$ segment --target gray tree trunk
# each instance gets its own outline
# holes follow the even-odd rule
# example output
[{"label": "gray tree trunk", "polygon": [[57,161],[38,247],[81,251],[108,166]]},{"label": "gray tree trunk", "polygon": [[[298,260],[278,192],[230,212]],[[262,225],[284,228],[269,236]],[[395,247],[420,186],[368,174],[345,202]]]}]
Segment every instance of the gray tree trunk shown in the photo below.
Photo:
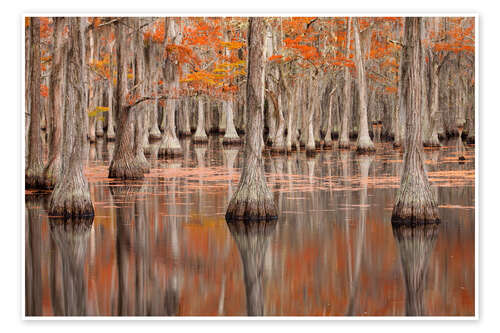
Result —
[{"label": "gray tree trunk", "polygon": [[245,155],[244,164],[238,187],[229,203],[226,214],[226,219],[268,219],[277,217],[277,208],[274,202],[272,194],[267,186],[264,174],[262,154],[263,142],[263,97],[264,45],[265,23],[263,17],[251,17],[249,21],[248,46],[249,53],[248,57],[247,94],[248,128],[244,149]]},{"label": "gray tree trunk", "polygon": [[232,95],[228,101],[223,101],[223,108],[225,112],[226,124],[225,133],[222,142],[225,145],[237,144],[238,145],[242,142],[238,135],[234,125],[233,116],[233,112],[234,98]]},{"label": "gray tree trunk", "polygon": [[[164,133],[160,147],[159,154],[166,156],[182,156],[182,149],[176,133],[175,117],[176,111],[176,99],[174,98],[167,99],[164,111],[166,123],[164,127]],[[169,52],[165,61],[163,70],[165,82],[169,88],[169,91],[178,93],[179,87],[179,74],[178,61],[175,55]],[[174,44],[180,44],[182,37],[174,20],[174,18],[165,18],[165,41],[169,39]]]},{"label": "gray tree trunk", "polygon": [[422,47],[420,38],[421,18],[405,17],[404,52],[408,61],[408,84],[406,93],[408,105],[408,111],[406,117],[406,135],[401,184],[396,196],[395,203],[392,215],[394,221],[408,222],[413,223],[418,222],[431,223],[438,220],[437,202],[434,194],[431,189],[425,169],[422,142],[421,119],[421,97],[422,85],[421,58]]},{"label": "gray tree trunk", "polygon": [[204,102],[204,97],[200,96],[196,99],[198,100],[197,117],[197,124],[196,131],[193,137],[193,143],[206,143],[208,142],[208,138],[205,129],[205,104],[209,104]]},{"label": "gray tree trunk", "polygon": [[367,114],[368,110],[367,99],[367,83],[364,65],[363,55],[363,51],[361,50],[361,46],[359,30],[358,18],[354,18],[354,22],[355,52],[356,67],[358,79],[359,95],[359,126],[358,137],[356,147],[356,151],[359,153],[366,153],[375,152],[375,147],[370,137],[368,127],[368,119]]},{"label": "gray tree trunk", "polygon": [[64,101],[63,95],[64,87],[64,79],[63,62],[65,49],[64,44],[64,38],[63,34],[65,25],[65,18],[57,16],[54,20],[54,50],[52,64],[50,84],[49,105],[51,112],[51,131],[49,157],[47,166],[45,167],[44,174],[45,187],[52,190],[60,178],[62,169],[62,147],[63,125]]},{"label": "gray tree trunk", "polygon": [[30,78],[30,124],[28,134],[28,155],[25,173],[25,189],[35,189],[44,187],[44,178],[43,180],[44,169],[42,153],[42,142],[40,126],[41,112],[40,88],[41,78],[40,49],[40,17],[31,17],[30,27],[31,43],[30,59],[31,63]]},{"label": "gray tree trunk", "polygon": [[49,209],[49,215],[56,216],[70,217],[93,216],[94,212],[87,180],[83,173],[83,148],[85,139],[83,126],[85,117],[87,117],[86,108],[86,93],[84,84],[86,80],[84,67],[85,63],[85,40],[84,33],[85,29],[84,22],[85,18],[79,17],[66,18],[69,22],[69,38],[70,44],[68,48],[66,63],[66,81],[65,88],[66,92],[65,111],[65,126],[63,142],[64,149],[63,162],[63,170],[61,179],[56,185],[50,198]]},{"label": "gray tree trunk", "polygon": [[127,73],[128,66],[127,57],[129,52],[127,45],[127,33],[124,29],[124,24],[115,24],[116,32],[115,31],[116,40],[117,70],[117,77],[116,98],[118,106],[117,115],[118,113],[118,129],[117,142],[112,160],[109,169],[109,178],[130,179],[141,179],[144,177],[143,168],[136,161],[134,153],[134,117],[127,101],[128,90],[127,85]]},{"label": "gray tree trunk", "polygon": [[[338,147],[340,149],[350,149],[349,142],[349,131],[350,115],[352,111],[352,107],[351,100],[352,102],[351,81],[352,79],[349,67],[344,67],[344,103],[342,117],[342,122],[340,127],[340,131]],[[349,17],[347,25],[347,41],[346,52],[345,57],[349,57],[351,40],[351,33],[352,17]]]}]

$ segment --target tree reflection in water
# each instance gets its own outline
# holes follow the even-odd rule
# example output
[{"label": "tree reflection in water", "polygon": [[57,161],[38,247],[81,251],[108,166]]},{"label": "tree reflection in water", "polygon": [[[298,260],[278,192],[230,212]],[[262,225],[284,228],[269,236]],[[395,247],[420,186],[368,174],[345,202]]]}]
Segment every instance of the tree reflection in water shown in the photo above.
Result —
[{"label": "tree reflection in water", "polygon": [[393,230],[393,234],[397,242],[405,282],[406,292],[405,310],[407,316],[421,316],[425,315],[424,295],[426,283],[426,276],[429,260],[438,236],[439,230],[438,224],[406,225],[397,221],[393,221],[392,226]]},{"label": "tree reflection in water", "polygon": [[74,218],[66,220],[52,218],[49,220],[50,232],[50,236],[56,246],[61,265],[59,270],[55,269],[51,277],[55,285],[58,277],[56,271],[61,273],[60,280],[62,283],[62,293],[53,293],[52,303],[60,305],[54,307],[55,315],[74,316],[81,316],[88,315],[87,308],[87,287],[88,277],[85,271],[85,264],[87,253],[88,241],[93,222],[93,218]]},{"label": "tree reflection in water", "polygon": [[247,310],[248,316],[264,316],[264,301],[262,281],[263,277],[263,267],[265,255],[270,239],[276,228],[277,220],[261,221],[232,221],[228,220],[227,225],[235,241],[240,253],[243,265]]}]

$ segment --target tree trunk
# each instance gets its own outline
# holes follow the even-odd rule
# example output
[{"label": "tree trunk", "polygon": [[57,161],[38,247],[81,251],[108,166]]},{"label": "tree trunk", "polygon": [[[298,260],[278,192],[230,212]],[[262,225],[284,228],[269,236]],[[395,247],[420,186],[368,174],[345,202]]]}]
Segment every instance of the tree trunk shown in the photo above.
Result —
[{"label": "tree trunk", "polygon": [[[152,104],[152,108],[150,113],[151,127],[149,134],[149,138],[152,140],[160,140],[162,137],[160,130],[158,126],[158,104],[159,104],[157,99],[155,99]],[[158,89],[159,73],[160,73],[155,67],[154,71],[153,76],[154,83],[153,81],[152,86],[154,93],[158,93]]]},{"label": "tree trunk", "polygon": [[[349,131],[350,115],[352,111],[352,107],[351,100],[352,102],[351,81],[352,79],[350,70],[347,66],[344,69],[344,104],[342,116],[342,121],[340,131],[338,147],[340,149],[350,149],[349,142]],[[351,39],[351,33],[352,17],[349,16],[347,26],[347,37],[346,58],[349,58]]]},{"label": "tree trunk", "polygon": [[429,120],[429,124],[426,129],[423,144],[426,147],[441,147],[438,136],[438,124],[439,102],[439,73],[440,67],[438,63],[433,63],[431,69],[431,100]]},{"label": "tree trunk", "polygon": [[437,202],[428,180],[424,164],[424,159],[422,143],[421,118],[421,94],[422,88],[421,67],[421,55],[422,49],[420,37],[420,18],[410,17],[405,19],[404,52],[408,61],[408,84],[406,93],[408,104],[408,109],[406,123],[406,134],[403,164],[403,171],[400,187],[396,196],[395,204],[392,215],[394,221],[417,223],[431,223],[438,220]]},{"label": "tree trunk", "polygon": [[[176,98],[169,98],[166,102],[166,106],[163,113],[166,114],[166,123],[164,128],[164,135],[160,147],[159,154],[166,156],[182,156],[182,150],[176,132],[175,118],[176,110]],[[170,92],[178,93],[179,85],[179,77],[178,60],[172,52],[168,51],[163,70],[164,78]],[[181,35],[178,32],[177,26],[173,18],[165,18],[165,40],[170,40],[174,44],[180,44]]]},{"label": "tree trunk", "polygon": [[205,131],[205,104],[206,104],[203,97],[199,95],[198,100],[198,108],[197,113],[198,111],[197,124],[196,131],[193,137],[193,143],[206,143],[208,142],[208,138]]},{"label": "tree trunk", "polygon": [[69,45],[66,63],[65,123],[64,138],[63,171],[61,179],[56,185],[50,198],[49,209],[49,215],[56,216],[70,217],[93,216],[94,210],[90,196],[87,180],[83,173],[83,147],[86,140],[83,126],[85,117],[87,117],[86,106],[86,95],[84,83],[86,80],[84,68],[85,64],[85,58],[84,17],[72,17],[67,19],[69,23],[69,39],[71,44]]},{"label": "tree trunk", "polygon": [[277,218],[277,208],[274,202],[272,194],[267,186],[264,174],[262,154],[263,142],[263,89],[264,79],[263,75],[264,67],[264,45],[265,23],[263,17],[251,17],[249,21],[248,44],[249,53],[248,58],[247,95],[248,129],[245,142],[245,154],[244,165],[238,187],[229,203],[225,219],[266,219]]},{"label": "tree trunk", "polygon": [[186,137],[191,136],[190,114],[190,102],[189,98],[184,98],[182,105],[181,116],[181,124],[179,134],[182,137]]},{"label": "tree trunk", "polygon": [[[108,141],[114,141],[116,136],[114,131],[113,102],[114,91],[113,86],[113,76],[114,78],[113,71],[113,46],[114,42],[108,42],[108,47],[109,59],[110,65],[109,66],[110,70],[109,77],[107,81],[107,90],[108,88],[107,97],[108,99],[107,104],[108,108],[107,117],[107,131],[106,136]],[[109,37],[110,38],[112,33],[112,29],[110,28]]]},{"label": "tree trunk", "polygon": [[222,141],[223,145],[229,145],[236,144],[238,145],[242,142],[238,135],[234,125],[233,116],[233,112],[234,98],[235,97],[231,96],[229,101],[223,101],[223,108],[226,114],[226,127],[224,136]]},{"label": "tree trunk", "polygon": [[127,98],[128,93],[127,82],[128,63],[127,62],[128,51],[127,44],[127,33],[124,29],[124,24],[115,24],[116,34],[117,76],[116,99],[118,103],[118,129],[117,142],[112,160],[109,169],[109,178],[130,179],[142,179],[144,175],[142,167],[136,162],[134,154],[134,119],[131,109],[128,105]]},{"label": "tree trunk", "polygon": [[356,149],[357,153],[366,153],[375,152],[375,147],[370,137],[368,127],[368,119],[367,114],[368,110],[367,99],[367,84],[365,72],[363,56],[360,39],[358,18],[355,18],[353,28],[354,26],[355,48],[355,57],[359,91],[359,128]]},{"label": "tree trunk", "polygon": [[56,16],[54,24],[54,52],[52,62],[50,85],[50,92],[49,96],[50,100],[51,120],[51,131],[50,147],[48,163],[44,171],[44,175],[45,187],[52,190],[60,178],[62,169],[62,146],[63,124],[63,112],[64,108],[63,89],[64,78],[63,63],[65,49],[64,44],[64,39],[63,35],[65,24],[65,18]]},{"label": "tree trunk", "polygon": [[40,17],[32,17],[30,23],[31,45],[30,59],[31,63],[30,80],[30,123],[28,135],[28,156],[25,174],[25,189],[32,189],[43,188],[44,184],[43,173],[44,175],[44,169],[42,153],[42,144],[40,124],[41,112],[40,90],[41,76],[40,51]]},{"label": "tree trunk", "polygon": [[284,140],[284,131],[285,121],[283,111],[283,102],[282,95],[283,89],[279,83],[277,90],[278,93],[277,98],[277,102],[276,104],[277,110],[275,110],[277,113],[277,126],[273,143],[272,150],[271,148],[272,153],[277,154],[275,153],[281,154],[286,153],[286,150]]},{"label": "tree trunk", "polygon": [[[148,145],[147,134],[147,129],[145,119],[147,109],[145,103],[140,103],[133,108],[133,112],[135,117],[134,136],[135,140],[134,151],[135,159],[134,164],[139,165],[142,169],[143,173],[148,173],[150,169],[150,165],[144,154],[144,147]],[[145,87],[146,83],[145,72],[144,46],[143,35],[140,30],[141,24],[141,18],[134,18],[134,27],[135,31],[134,36],[135,71],[134,82],[138,96],[145,96]]]},{"label": "tree trunk", "polygon": [[329,96],[329,101],[327,117],[327,125],[325,133],[324,146],[324,148],[332,148],[333,144],[332,139],[332,116],[335,99],[335,95],[334,95],[337,88],[335,86],[330,93]]},{"label": "tree trunk", "polygon": [[306,155],[313,156],[316,152],[316,148],[314,132],[314,124],[313,120],[316,112],[319,112],[318,107],[318,93],[319,88],[318,77],[318,73],[310,74],[309,93],[309,99],[308,103],[307,130],[307,141],[305,147]]}]

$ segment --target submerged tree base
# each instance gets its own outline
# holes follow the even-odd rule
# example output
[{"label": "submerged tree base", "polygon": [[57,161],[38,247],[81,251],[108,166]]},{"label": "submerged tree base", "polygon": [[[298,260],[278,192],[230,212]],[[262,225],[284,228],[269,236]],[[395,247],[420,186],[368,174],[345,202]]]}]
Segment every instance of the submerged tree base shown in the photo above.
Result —
[{"label": "submerged tree base", "polygon": [[375,147],[357,147],[356,149],[356,153],[361,154],[371,154],[376,152],[376,151]]},{"label": "submerged tree base", "polygon": [[227,220],[264,220],[277,219],[278,215],[278,211],[271,193],[267,187],[264,179],[253,179],[250,175],[250,177],[241,176],[244,177],[242,186],[239,186],[229,203],[225,216]]},{"label": "submerged tree base", "polygon": [[178,136],[181,138],[188,137],[192,136],[192,132],[189,130],[180,130]]},{"label": "submerged tree base", "polygon": [[152,141],[156,141],[161,140],[162,137],[160,132],[157,133],[153,132],[149,134],[149,140]]},{"label": "submerged tree base", "polygon": [[345,142],[339,141],[338,145],[338,149],[341,150],[350,150],[350,146],[349,142]]},{"label": "submerged tree base", "polygon": [[94,208],[88,190],[81,189],[74,187],[68,183],[68,184],[60,186],[62,187],[54,191],[50,199],[49,208],[48,212],[50,216],[67,218],[82,217],[94,217]]},{"label": "submerged tree base", "polygon": [[35,168],[26,169],[25,176],[25,189],[45,189],[45,183],[43,175],[44,169],[43,170],[43,165],[41,165]]},{"label": "submerged tree base", "polygon": [[143,169],[139,163],[136,163],[136,160],[133,158],[127,159],[123,158],[118,160],[113,160],[109,168],[109,173],[108,177],[110,178],[125,179],[144,179],[144,174]]},{"label": "submerged tree base", "polygon": [[333,142],[330,140],[325,140],[323,144],[323,147],[321,147],[325,150],[329,150],[333,149]]},{"label": "submerged tree base", "polygon": [[317,156],[316,155],[317,151],[314,149],[306,149],[306,156],[311,157]]},{"label": "submerged tree base", "polygon": [[283,155],[287,154],[287,149],[283,146],[281,147],[271,147],[270,151],[271,155]]},{"label": "submerged tree base", "polygon": [[[402,193],[399,200],[394,207],[392,214],[392,220],[406,221],[405,223],[421,224],[426,223],[434,223],[439,220],[438,210],[434,200],[429,197],[422,191],[419,196],[412,191],[410,192]],[[410,198],[406,197],[409,195],[413,196]]]},{"label": "submerged tree base", "polygon": [[206,137],[196,137],[196,136],[192,138],[192,142],[195,144],[207,144],[208,142],[208,137],[204,136]]},{"label": "submerged tree base", "polygon": [[178,157],[183,156],[183,153],[182,148],[163,148],[161,146],[158,152],[158,153],[160,156],[171,157]]},{"label": "submerged tree base", "polygon": [[239,210],[235,209],[230,210],[229,206],[225,216],[226,221],[261,221],[274,220],[278,219],[277,211],[275,207],[271,207],[275,204],[267,205],[260,203],[259,206],[257,204],[243,203],[242,202],[243,208]]},{"label": "submerged tree base", "polygon": [[238,146],[242,144],[242,140],[240,138],[224,137],[222,140],[222,144],[226,146],[226,145],[229,146],[234,145]]},{"label": "submerged tree base", "polygon": [[431,219],[419,219],[415,218],[411,219],[405,218],[401,218],[397,216],[392,216],[391,218],[391,222],[394,227],[405,226],[429,225],[433,224],[436,225],[441,223],[439,222],[441,222],[439,218]]}]

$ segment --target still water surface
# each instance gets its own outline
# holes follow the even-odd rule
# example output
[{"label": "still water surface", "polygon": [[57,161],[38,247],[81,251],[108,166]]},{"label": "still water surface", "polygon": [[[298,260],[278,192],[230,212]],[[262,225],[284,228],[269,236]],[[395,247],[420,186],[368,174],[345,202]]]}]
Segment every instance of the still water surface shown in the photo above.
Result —
[{"label": "still water surface", "polygon": [[390,221],[394,197],[399,184],[402,154],[393,150],[390,144],[378,143],[376,156],[358,156],[354,152],[324,151],[312,159],[299,152],[285,158],[265,156],[265,172],[280,212],[278,221],[263,223],[227,223],[224,218],[226,206],[237,185],[243,156],[240,148],[223,148],[219,138],[212,137],[208,146],[195,146],[188,140],[182,141],[186,157],[175,159],[151,159],[152,169],[144,180],[125,182],[107,179],[107,169],[115,145],[102,140],[88,147],[85,172],[88,178],[96,215],[93,221],[81,220],[64,223],[47,217],[48,195],[26,194],[25,245],[25,296],[26,316],[238,316],[255,315],[278,316],[400,316],[405,315],[474,316],[475,281],[474,162],[474,146],[466,146],[466,161],[459,164],[453,140],[440,150],[426,150],[426,165],[430,179],[439,199],[441,223],[437,226],[394,228]]}]

